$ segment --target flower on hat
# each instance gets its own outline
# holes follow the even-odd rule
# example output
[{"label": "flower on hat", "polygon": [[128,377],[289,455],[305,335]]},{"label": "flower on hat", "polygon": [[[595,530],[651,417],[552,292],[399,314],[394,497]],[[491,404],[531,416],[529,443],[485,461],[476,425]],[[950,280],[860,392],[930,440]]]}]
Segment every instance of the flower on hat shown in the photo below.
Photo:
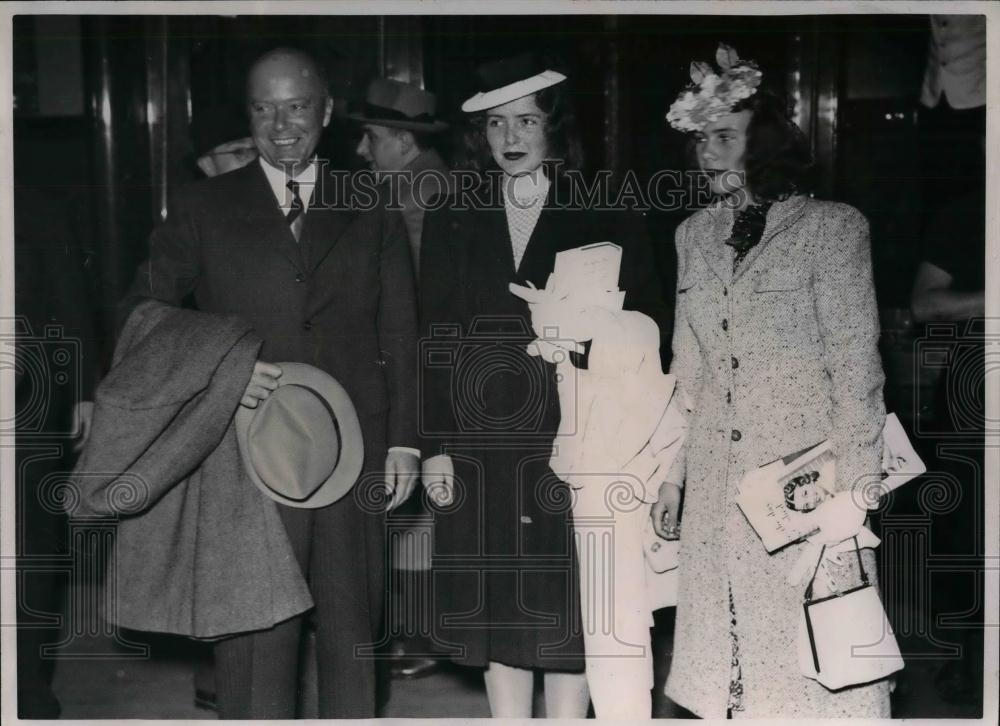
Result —
[{"label": "flower on hat", "polygon": [[762,74],[756,63],[750,60],[741,60],[733,47],[720,43],[716,53],[718,72],[708,63],[696,61],[691,63],[690,70],[691,83],[679,94],[666,115],[667,120],[673,128],[687,132],[698,131],[728,112],[739,102],[753,95],[761,84]]}]

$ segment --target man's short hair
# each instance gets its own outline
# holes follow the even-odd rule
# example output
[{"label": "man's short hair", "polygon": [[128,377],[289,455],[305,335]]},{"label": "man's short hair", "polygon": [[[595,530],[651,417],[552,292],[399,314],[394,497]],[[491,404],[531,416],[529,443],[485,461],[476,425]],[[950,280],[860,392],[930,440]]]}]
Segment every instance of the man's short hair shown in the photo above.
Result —
[{"label": "man's short hair", "polygon": [[[321,89],[324,97],[330,97],[329,75],[327,70],[316,55],[296,46],[288,45],[281,45],[273,48],[259,55],[250,65],[247,71],[245,83],[245,89],[249,88],[249,80],[253,72],[262,62],[271,57],[290,56],[300,59],[305,64],[311,66],[315,73],[315,78]],[[248,93],[245,93],[247,102],[249,100]]]}]

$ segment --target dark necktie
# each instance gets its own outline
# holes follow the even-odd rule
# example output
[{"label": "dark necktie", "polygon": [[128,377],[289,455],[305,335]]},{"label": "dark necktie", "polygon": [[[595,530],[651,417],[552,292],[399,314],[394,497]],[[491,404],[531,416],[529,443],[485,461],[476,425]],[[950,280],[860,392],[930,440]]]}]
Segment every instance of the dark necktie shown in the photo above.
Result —
[{"label": "dark necktie", "polygon": [[299,183],[289,178],[286,185],[292,194],[292,200],[290,208],[286,216],[286,220],[289,225],[293,235],[297,241],[299,241],[304,220],[305,210],[303,202],[299,194]]}]

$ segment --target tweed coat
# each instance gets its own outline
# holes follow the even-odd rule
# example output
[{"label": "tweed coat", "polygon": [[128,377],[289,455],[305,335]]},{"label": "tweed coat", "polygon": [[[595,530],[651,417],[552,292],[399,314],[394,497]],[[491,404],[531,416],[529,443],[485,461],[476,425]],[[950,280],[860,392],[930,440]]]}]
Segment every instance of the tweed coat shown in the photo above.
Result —
[{"label": "tweed coat", "polygon": [[488,189],[476,196],[493,203],[463,209],[455,202],[425,214],[420,283],[422,329],[428,337],[422,343],[422,455],[450,454],[456,466],[456,504],[435,510],[433,572],[436,646],[462,664],[482,667],[492,660],[517,667],[580,671],[584,668],[576,565],[567,485],[552,473],[549,462],[560,415],[554,367],[524,350],[534,338],[528,304],[508,291],[509,283],[545,285],[559,251],[607,239],[623,246],[620,288],[627,291],[625,308],[641,310],[660,323],[666,314],[647,236],[637,215],[563,208],[555,201],[555,181],[516,271],[504,207]]},{"label": "tweed coat", "polygon": [[273,501],[259,495],[242,466],[232,421],[262,343],[244,322],[235,317],[210,314],[149,301],[134,308],[119,338],[112,369],[97,389],[92,435],[74,470],[73,482],[80,496],[68,500],[71,516],[117,518],[114,574],[104,580],[105,602],[114,604],[104,615],[121,627],[208,639],[267,628],[312,608],[314,604]]},{"label": "tweed coat", "polygon": [[[672,699],[702,717],[724,718],[728,708],[731,661],[729,591],[733,601],[744,692],[742,717],[888,717],[888,691],[885,681],[833,693],[798,672],[796,642],[804,585],[788,585],[786,575],[799,556],[802,545],[791,545],[770,556],[734,501],[738,485],[745,472],[830,437],[838,460],[836,489],[845,491],[880,473],[884,375],[877,347],[879,333],[867,221],[858,211],[846,205],[796,196],[771,206],[761,240],[733,274],[733,249],[724,244],[732,229],[734,211],[719,206],[699,211],[681,224],[676,233],[678,273],[672,371],[691,409],[688,437],[669,480],[686,482],[681,516],[680,581],[673,662],[666,690]],[[830,572],[842,587],[858,584],[857,564],[844,557],[845,565]],[[867,549],[865,566],[874,571],[874,555]]]}]

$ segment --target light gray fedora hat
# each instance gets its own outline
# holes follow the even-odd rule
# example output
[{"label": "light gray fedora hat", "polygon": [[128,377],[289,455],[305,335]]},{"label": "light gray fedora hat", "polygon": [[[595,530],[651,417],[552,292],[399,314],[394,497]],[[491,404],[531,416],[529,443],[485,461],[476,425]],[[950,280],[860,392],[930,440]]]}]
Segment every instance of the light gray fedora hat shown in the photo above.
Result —
[{"label": "light gray fedora hat", "polygon": [[255,408],[239,407],[234,421],[241,458],[251,480],[267,496],[286,506],[305,508],[324,507],[337,501],[350,491],[360,475],[364,460],[364,445],[359,419],[347,392],[332,376],[308,364],[283,362],[276,364],[281,370],[278,388]]}]

